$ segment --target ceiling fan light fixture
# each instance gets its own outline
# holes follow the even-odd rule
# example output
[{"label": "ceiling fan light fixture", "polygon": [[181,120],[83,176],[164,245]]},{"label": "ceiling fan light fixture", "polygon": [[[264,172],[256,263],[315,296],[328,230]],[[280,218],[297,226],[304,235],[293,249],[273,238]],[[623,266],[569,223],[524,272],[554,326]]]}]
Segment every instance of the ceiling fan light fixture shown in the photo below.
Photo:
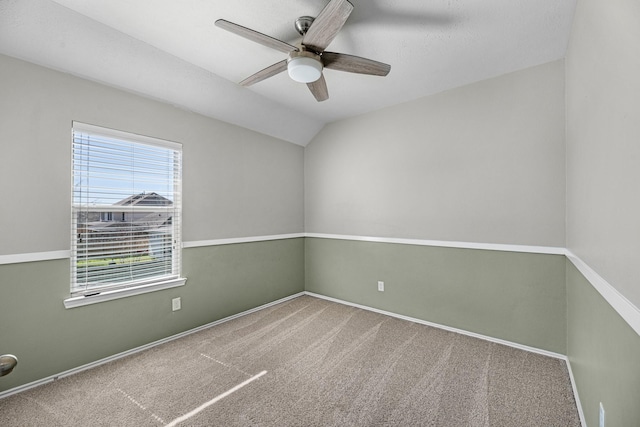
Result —
[{"label": "ceiling fan light fixture", "polygon": [[346,54],[324,51],[338,34],[353,10],[353,4],[348,0],[330,0],[316,17],[304,16],[299,17],[295,23],[295,28],[302,37],[300,43],[296,46],[243,26],[221,19],[215,20],[215,25],[230,32],[262,45],[289,54],[288,59],[279,61],[242,80],[239,84],[245,87],[249,86],[274,76],[287,69],[289,77],[296,82],[306,83],[308,88],[317,101],[321,102],[328,99],[327,83],[323,75],[323,68],[368,75],[385,76],[390,72],[390,65],[369,59]]},{"label": "ceiling fan light fixture", "polygon": [[290,78],[297,82],[306,83],[316,82],[321,77],[323,66],[318,55],[302,51],[304,52],[296,52],[290,56],[287,64],[287,68]]}]

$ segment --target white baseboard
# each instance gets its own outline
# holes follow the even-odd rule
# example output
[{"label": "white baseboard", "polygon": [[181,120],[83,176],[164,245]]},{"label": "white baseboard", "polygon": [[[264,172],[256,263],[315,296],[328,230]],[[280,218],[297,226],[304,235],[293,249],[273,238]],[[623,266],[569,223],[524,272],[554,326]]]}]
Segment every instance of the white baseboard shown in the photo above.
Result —
[{"label": "white baseboard", "polygon": [[581,425],[583,427],[587,427],[585,418],[578,391],[574,376],[572,370],[570,362],[568,358],[566,358],[567,367],[570,379],[575,400],[580,419]]},{"label": "white baseboard", "polygon": [[366,310],[412,322],[441,329],[484,340],[535,353],[558,359],[567,360],[566,356],[562,354],[517,343],[468,331],[415,318],[362,305],[306,291],[303,294],[310,296]]},{"label": "white baseboard", "polygon": [[0,399],[34,388],[39,386],[107,363],[154,347],[186,336],[212,327],[229,321],[261,310],[272,306],[304,295],[303,291],[251,309],[183,332],[160,340],[119,353],[66,371],[7,390],[0,393]]},{"label": "white baseboard", "polygon": [[334,298],[310,292],[304,291],[277,300],[254,308],[186,331],[160,340],[83,365],[36,381],[13,388],[0,393],[0,399],[40,386],[45,384],[119,359],[189,335],[235,319],[296,298],[305,295],[338,303],[421,324],[473,337],[527,351],[562,360],[566,362],[582,426],[586,426],[578,392],[569,361],[565,355],[492,337],[487,336],[418,319]]},{"label": "white baseboard", "polygon": [[562,360],[566,363],[576,404],[582,427],[587,427],[585,420],[570,362],[567,356],[557,353],[542,349],[508,341],[447,326],[382,310],[354,303],[323,295],[305,291],[304,294],[310,296],[342,304],[362,309],[428,326],[449,331],[499,344],[542,355]]}]

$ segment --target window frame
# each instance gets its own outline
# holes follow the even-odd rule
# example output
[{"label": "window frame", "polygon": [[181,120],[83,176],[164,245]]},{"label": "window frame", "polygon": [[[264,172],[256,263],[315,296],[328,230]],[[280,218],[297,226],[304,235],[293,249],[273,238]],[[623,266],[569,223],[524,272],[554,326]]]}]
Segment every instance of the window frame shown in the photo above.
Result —
[{"label": "window frame", "polygon": [[[186,278],[182,277],[182,154],[182,144],[175,142],[73,121],[71,132],[71,242],[70,267],[70,297],[64,301],[65,307],[69,308],[180,286],[186,284]],[[171,229],[171,243],[170,273],[166,273],[144,279],[122,280],[102,285],[94,283],[89,286],[86,282],[84,289],[78,283],[78,216],[79,212],[100,212],[100,218],[105,211],[108,218],[110,205],[106,204],[91,207],[76,200],[75,194],[76,174],[79,174],[74,157],[75,140],[77,133],[122,142],[138,148],[138,144],[150,147],[171,150],[168,155],[177,156],[172,171],[173,187],[172,194],[173,198],[171,206],[166,212],[171,212],[170,231]],[[115,213],[112,218],[120,217],[116,211],[145,212],[157,209],[146,207],[132,207],[118,206],[110,209]],[[166,180],[167,185],[172,183]]]}]

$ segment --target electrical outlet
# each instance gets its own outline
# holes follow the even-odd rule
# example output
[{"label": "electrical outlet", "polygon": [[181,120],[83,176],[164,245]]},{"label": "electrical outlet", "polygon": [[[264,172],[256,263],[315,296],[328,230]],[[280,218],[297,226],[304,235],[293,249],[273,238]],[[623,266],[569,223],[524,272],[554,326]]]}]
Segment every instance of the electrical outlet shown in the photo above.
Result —
[{"label": "electrical outlet", "polygon": [[179,297],[172,299],[172,311],[176,311],[181,309],[181,298]]},{"label": "electrical outlet", "polygon": [[605,427],[605,410],[604,410],[602,402],[600,402],[599,409],[599,427]]},{"label": "electrical outlet", "polygon": [[378,291],[383,292],[384,290],[384,282],[382,281],[378,281]]}]

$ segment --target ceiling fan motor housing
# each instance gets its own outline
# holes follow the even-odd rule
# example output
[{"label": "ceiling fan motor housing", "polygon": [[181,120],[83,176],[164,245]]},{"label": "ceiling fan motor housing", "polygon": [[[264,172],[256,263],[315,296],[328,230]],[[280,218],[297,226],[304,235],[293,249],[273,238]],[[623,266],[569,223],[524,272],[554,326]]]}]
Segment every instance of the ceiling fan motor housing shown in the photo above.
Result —
[{"label": "ceiling fan motor housing", "polygon": [[304,36],[309,28],[310,28],[312,23],[313,23],[315,18],[308,16],[303,16],[298,18],[295,22],[295,27],[298,33],[302,36]]}]

